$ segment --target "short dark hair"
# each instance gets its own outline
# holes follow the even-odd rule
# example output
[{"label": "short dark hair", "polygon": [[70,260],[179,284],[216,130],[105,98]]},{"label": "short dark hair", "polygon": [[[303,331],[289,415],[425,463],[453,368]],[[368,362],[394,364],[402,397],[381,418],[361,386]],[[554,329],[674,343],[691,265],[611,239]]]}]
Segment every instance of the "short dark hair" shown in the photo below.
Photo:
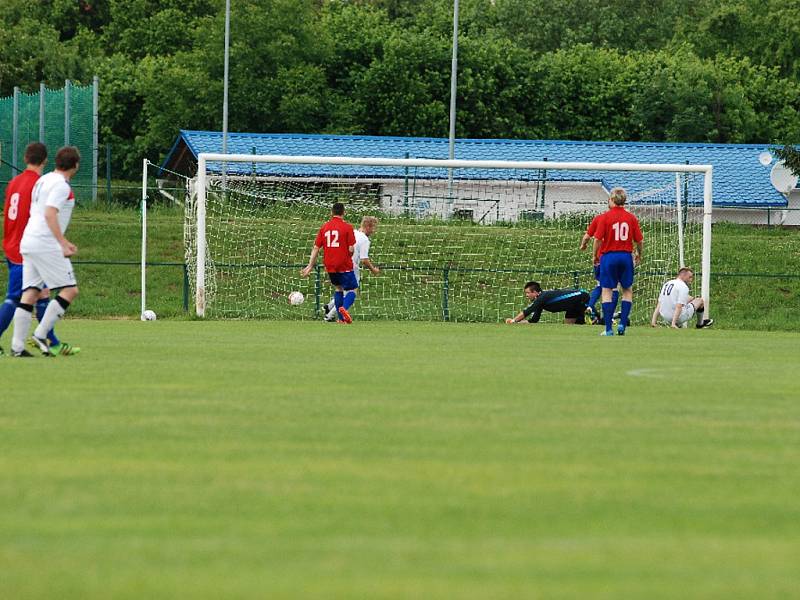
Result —
[{"label": "short dark hair", "polygon": [[47,160],[47,148],[43,143],[37,142],[32,142],[25,147],[24,160],[27,165],[40,166]]},{"label": "short dark hair", "polygon": [[55,163],[56,169],[63,171],[69,170],[77,166],[80,161],[80,153],[77,147],[71,146],[66,146],[59,149],[55,158]]},{"label": "short dark hair", "polygon": [[339,202],[337,202],[333,204],[332,210],[332,214],[335,215],[340,216],[344,215],[345,211],[345,207],[343,203]]},{"label": "short dark hair", "polygon": [[678,274],[678,275],[688,272],[694,273],[694,270],[691,268],[687,267],[683,267],[679,269]]},{"label": "short dark hair", "polygon": [[524,289],[525,290],[531,290],[536,292],[540,292],[542,291],[541,287],[539,283],[535,281],[530,281],[525,284]]}]

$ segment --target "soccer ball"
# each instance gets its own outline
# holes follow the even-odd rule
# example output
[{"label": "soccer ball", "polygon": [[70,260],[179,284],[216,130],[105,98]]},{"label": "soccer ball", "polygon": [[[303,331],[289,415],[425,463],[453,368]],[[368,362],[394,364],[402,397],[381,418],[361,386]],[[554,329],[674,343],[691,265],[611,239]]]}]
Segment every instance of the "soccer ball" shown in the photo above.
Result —
[{"label": "soccer ball", "polygon": [[156,313],[152,310],[146,310],[142,313],[141,317],[141,321],[154,321],[158,318],[157,317]]},{"label": "soccer ball", "polygon": [[304,295],[298,291],[294,291],[289,294],[288,298],[290,305],[296,306],[302,304],[304,301]]}]

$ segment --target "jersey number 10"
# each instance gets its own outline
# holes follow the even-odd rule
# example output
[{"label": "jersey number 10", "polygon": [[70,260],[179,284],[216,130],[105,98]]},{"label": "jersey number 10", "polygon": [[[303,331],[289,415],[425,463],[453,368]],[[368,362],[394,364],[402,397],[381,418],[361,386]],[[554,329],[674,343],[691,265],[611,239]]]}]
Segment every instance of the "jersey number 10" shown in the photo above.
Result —
[{"label": "jersey number 10", "polygon": [[628,223],[624,222],[617,222],[612,225],[613,231],[614,229],[615,241],[626,241],[629,236],[629,227]]}]

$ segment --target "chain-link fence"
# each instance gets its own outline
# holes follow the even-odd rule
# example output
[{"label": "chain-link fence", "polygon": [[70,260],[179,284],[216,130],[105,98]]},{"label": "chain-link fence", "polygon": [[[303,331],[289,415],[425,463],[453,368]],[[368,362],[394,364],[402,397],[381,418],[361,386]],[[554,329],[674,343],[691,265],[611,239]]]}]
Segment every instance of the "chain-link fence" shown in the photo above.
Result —
[{"label": "chain-link fence", "polygon": [[73,187],[79,200],[96,200],[98,165],[98,80],[95,76],[92,85],[75,85],[68,80],[62,89],[49,89],[42,83],[37,91],[28,93],[15,88],[12,96],[0,98],[0,183],[5,183],[24,168],[24,150],[29,142],[40,141],[47,145],[52,166],[52,158],[58,148],[67,145],[77,146],[81,154],[81,168],[73,180]]}]

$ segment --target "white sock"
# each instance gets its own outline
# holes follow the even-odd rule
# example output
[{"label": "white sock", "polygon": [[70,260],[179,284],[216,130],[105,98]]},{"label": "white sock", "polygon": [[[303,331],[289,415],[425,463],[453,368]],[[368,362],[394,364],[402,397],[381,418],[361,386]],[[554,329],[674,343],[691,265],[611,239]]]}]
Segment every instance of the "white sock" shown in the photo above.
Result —
[{"label": "white sock", "polygon": [[25,346],[25,340],[29,331],[30,326],[32,319],[32,312],[18,307],[15,311],[14,316],[14,330],[11,347],[12,351],[17,352],[23,351]]},{"label": "white sock", "polygon": [[44,339],[57,322],[65,312],[65,309],[60,305],[56,299],[52,299],[49,303],[41,321],[34,331],[34,334],[37,338]]}]

